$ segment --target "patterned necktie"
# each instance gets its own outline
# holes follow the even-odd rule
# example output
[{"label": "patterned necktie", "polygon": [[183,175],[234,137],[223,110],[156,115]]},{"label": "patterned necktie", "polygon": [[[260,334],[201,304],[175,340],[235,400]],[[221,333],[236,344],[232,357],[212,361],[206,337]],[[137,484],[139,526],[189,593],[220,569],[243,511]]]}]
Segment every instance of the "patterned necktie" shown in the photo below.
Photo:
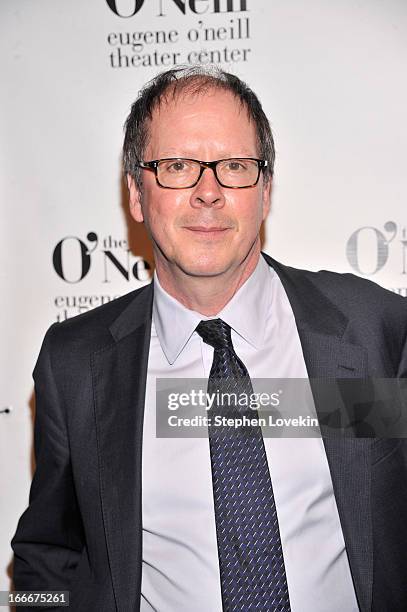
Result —
[{"label": "patterned necktie", "polygon": [[[217,405],[215,401],[208,414],[210,421],[208,428],[210,447],[217,537],[223,606],[224,612],[253,611],[290,612],[290,605],[283,556],[274,497],[261,429],[259,425],[236,428],[228,426],[214,426],[215,415],[231,418],[246,416],[253,420],[258,418],[257,410],[237,405]],[[234,350],[231,338],[231,328],[221,319],[200,322],[196,329],[204,342],[214,347],[214,356],[208,383],[208,393],[237,394],[237,397],[251,397],[253,390],[247,369]]]}]

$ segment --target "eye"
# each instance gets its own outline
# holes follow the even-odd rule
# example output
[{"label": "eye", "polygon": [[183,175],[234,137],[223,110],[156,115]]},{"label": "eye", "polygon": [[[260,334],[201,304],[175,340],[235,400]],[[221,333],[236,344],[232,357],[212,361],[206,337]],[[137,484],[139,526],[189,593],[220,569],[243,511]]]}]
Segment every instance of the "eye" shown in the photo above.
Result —
[{"label": "eye", "polygon": [[241,161],[236,159],[230,159],[226,164],[226,168],[228,171],[237,172],[241,172],[246,170],[247,168],[245,164]]},{"label": "eye", "polygon": [[185,161],[181,160],[175,160],[172,162],[168,162],[168,163],[165,168],[166,172],[178,173],[182,172],[188,169],[188,165]]}]

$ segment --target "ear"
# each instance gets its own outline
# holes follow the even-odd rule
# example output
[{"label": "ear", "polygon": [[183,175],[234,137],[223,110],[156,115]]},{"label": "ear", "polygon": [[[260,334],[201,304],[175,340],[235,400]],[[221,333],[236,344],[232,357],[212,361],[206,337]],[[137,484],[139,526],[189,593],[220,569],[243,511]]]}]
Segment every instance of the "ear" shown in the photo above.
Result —
[{"label": "ear", "polygon": [[271,198],[272,180],[270,177],[263,185],[262,203],[263,211],[263,221],[265,220],[270,210],[271,204]]},{"label": "ear", "polygon": [[130,212],[132,216],[137,222],[142,223],[144,220],[141,203],[141,192],[134,178],[129,174],[127,174],[127,182],[129,193],[129,202]]}]

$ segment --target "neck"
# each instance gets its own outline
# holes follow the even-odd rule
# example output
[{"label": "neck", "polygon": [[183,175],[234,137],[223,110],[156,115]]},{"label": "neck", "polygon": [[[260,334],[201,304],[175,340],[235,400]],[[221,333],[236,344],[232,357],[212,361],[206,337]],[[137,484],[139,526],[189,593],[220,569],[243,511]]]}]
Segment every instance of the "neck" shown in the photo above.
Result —
[{"label": "neck", "polygon": [[228,270],[221,274],[214,276],[191,276],[179,270],[175,272],[160,264],[156,260],[156,271],[160,284],[165,291],[187,308],[209,317],[218,314],[250,276],[253,272],[258,262],[260,255],[260,244],[256,249],[248,255],[238,268]]}]

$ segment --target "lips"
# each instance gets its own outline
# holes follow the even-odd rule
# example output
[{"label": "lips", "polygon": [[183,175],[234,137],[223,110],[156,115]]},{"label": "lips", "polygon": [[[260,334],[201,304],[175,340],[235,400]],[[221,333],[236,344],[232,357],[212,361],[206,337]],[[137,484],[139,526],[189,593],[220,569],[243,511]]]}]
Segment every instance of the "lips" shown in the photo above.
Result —
[{"label": "lips", "polygon": [[226,227],[208,226],[187,226],[184,228],[191,231],[205,233],[224,232],[230,228]]}]

